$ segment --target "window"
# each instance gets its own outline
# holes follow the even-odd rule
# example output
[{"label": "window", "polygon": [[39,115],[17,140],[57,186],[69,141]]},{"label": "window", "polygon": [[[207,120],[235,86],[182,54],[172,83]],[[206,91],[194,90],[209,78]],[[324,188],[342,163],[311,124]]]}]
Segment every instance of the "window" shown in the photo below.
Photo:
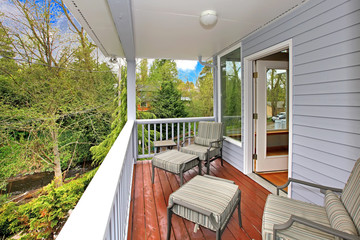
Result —
[{"label": "window", "polygon": [[241,52],[239,47],[237,49],[225,55],[220,58],[221,84],[221,89],[222,93],[221,100],[221,119],[224,124],[224,136],[230,137],[236,140],[241,141]]}]

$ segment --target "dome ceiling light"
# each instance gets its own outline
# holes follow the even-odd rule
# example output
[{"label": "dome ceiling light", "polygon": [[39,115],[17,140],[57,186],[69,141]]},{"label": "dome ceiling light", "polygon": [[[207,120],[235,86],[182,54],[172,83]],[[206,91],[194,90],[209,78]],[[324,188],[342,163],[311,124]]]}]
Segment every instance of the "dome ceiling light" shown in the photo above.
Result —
[{"label": "dome ceiling light", "polygon": [[218,17],[217,19],[216,11],[212,10],[206,10],[202,12],[200,16],[200,22],[203,27],[207,29],[209,29],[215,26],[217,22]]}]

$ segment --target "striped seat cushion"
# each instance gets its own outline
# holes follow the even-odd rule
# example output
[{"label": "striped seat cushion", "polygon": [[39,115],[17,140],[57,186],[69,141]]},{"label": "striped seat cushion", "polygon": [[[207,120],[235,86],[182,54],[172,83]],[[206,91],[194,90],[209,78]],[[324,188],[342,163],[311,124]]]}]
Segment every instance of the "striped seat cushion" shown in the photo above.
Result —
[{"label": "striped seat cushion", "polygon": [[[195,223],[215,231],[220,228],[221,229],[225,226],[227,219],[231,217],[232,210],[235,206],[240,196],[240,191],[238,186],[227,180],[206,175],[204,176],[196,176],[176,191],[171,194],[169,198],[169,207],[173,206],[172,211],[176,214]],[[175,204],[174,201],[177,202],[181,201],[185,203],[198,209],[209,211],[213,214],[213,221],[207,216],[196,211],[190,209],[181,205]]]},{"label": "striped seat cushion", "polygon": [[[183,146],[180,150],[181,152],[198,156],[200,160],[207,160],[207,152],[208,146],[204,146],[195,144],[191,144],[191,145],[184,147]],[[213,158],[214,157],[220,155],[220,149],[218,148],[211,148],[209,154],[209,159]]]},{"label": "striped seat cushion", "polygon": [[331,226],[336,229],[353,235],[357,235],[357,231],[352,220],[346,210],[344,206],[340,200],[338,196],[331,191],[326,191],[324,202],[325,209]]},{"label": "striped seat cushion", "polygon": [[[262,233],[263,239],[272,240],[273,230],[273,224],[281,224],[287,222],[291,215],[299,216],[326,226],[331,227],[324,207],[283,197],[274,195],[269,195],[266,202],[263,215]],[[297,239],[301,240],[306,239],[308,240],[312,239],[316,240],[325,239],[334,239],[334,236],[330,235],[318,230],[296,223],[294,223],[290,228],[283,230],[277,232],[277,239]]]},{"label": "striped seat cushion", "polygon": [[342,194],[341,199],[346,209],[353,221],[357,230],[359,234],[360,232],[360,157],[356,162],[345,186]]},{"label": "striped seat cushion", "polygon": [[171,151],[166,151],[161,153],[154,156],[152,160],[152,165],[156,167],[164,169],[173,173],[180,174],[178,173],[186,171],[198,165],[198,157],[195,155],[188,154],[180,152],[176,150],[169,150]]}]

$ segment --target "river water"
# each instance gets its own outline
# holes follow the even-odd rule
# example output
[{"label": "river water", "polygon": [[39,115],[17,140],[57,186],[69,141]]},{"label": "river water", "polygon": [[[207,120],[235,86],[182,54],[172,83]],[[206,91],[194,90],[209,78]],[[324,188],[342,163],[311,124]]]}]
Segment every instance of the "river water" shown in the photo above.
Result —
[{"label": "river water", "polygon": [[[12,195],[16,195],[24,193],[24,192],[34,190],[42,187],[47,185],[48,184],[53,180],[54,176],[54,172],[39,172],[41,173],[36,173],[12,178],[8,180],[8,183],[6,189],[6,193],[11,193]],[[66,178],[73,177],[77,174],[82,174],[92,169],[91,163],[82,166],[78,166],[69,170],[70,171],[66,174]]]}]

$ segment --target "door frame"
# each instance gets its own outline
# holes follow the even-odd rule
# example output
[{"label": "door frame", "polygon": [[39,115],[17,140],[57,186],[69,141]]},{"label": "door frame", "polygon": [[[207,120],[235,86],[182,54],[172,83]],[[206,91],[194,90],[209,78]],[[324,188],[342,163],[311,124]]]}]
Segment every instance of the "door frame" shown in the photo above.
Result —
[{"label": "door frame", "polygon": [[[252,115],[253,117],[253,78],[252,74],[253,70],[253,61],[257,60],[264,57],[278,52],[289,48],[289,117],[289,136],[288,169],[288,178],[292,177],[292,158],[293,126],[292,122],[293,116],[293,108],[292,104],[293,100],[293,54],[292,39],[288,40],[270,47],[243,58],[244,66],[244,127],[244,141],[243,145],[244,157],[244,165],[243,169],[245,174],[251,174],[253,171],[253,161],[252,157],[253,141],[253,131],[254,129]],[[289,187],[288,195],[291,197],[291,184]]]}]

